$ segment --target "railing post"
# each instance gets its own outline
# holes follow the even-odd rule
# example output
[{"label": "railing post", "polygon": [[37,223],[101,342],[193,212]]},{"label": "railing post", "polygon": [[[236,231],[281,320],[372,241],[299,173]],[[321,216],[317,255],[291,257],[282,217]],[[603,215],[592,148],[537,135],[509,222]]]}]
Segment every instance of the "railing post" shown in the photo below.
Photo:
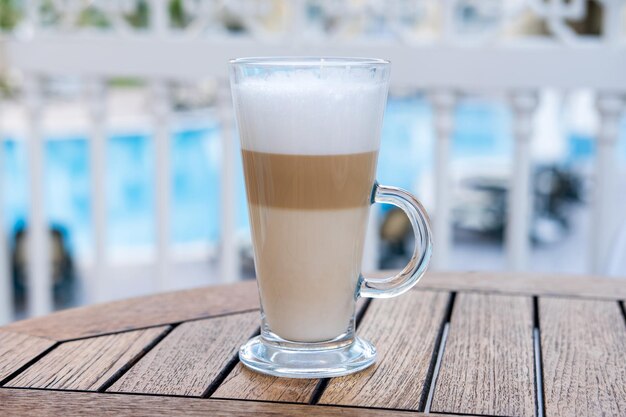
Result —
[{"label": "railing post", "polygon": [[[2,169],[4,165],[2,159],[2,133],[0,130],[0,326],[13,320],[14,309],[13,296],[13,289],[11,276],[9,266],[8,235],[4,229],[3,216],[3,204]],[[0,112],[1,110],[1,101],[0,103]]]},{"label": "railing post", "polygon": [[169,115],[170,117],[170,105],[167,84],[162,80],[156,80],[151,83],[152,107],[154,127],[154,138],[156,158],[155,164],[156,176],[155,186],[156,234],[157,243],[156,248],[156,263],[157,269],[156,290],[161,291],[167,289],[167,281],[170,256],[169,250],[170,242],[170,225],[171,191],[172,186],[170,157],[171,149]]},{"label": "railing post", "polygon": [[618,0],[609,1],[602,1],[602,36],[608,44],[619,44],[623,30],[623,17],[624,5],[623,1]]},{"label": "railing post", "polygon": [[452,227],[451,210],[452,188],[450,177],[450,150],[454,126],[454,110],[457,96],[451,91],[440,91],[432,94],[431,99],[434,111],[435,151],[434,165],[435,173],[434,179],[435,183],[435,209],[433,215],[433,232],[435,248],[432,259],[433,268],[441,270],[449,267],[449,261],[452,242]]},{"label": "railing post", "polygon": [[527,268],[530,249],[529,239],[530,221],[532,217],[533,197],[533,187],[531,181],[531,141],[533,126],[533,116],[538,103],[537,93],[533,91],[520,91],[512,94],[510,99],[514,113],[513,124],[514,149],[513,162],[507,205],[506,242],[507,259],[509,268],[514,271],[521,271]]},{"label": "railing post", "polygon": [[617,140],[619,135],[620,119],[624,106],[624,97],[617,93],[599,93],[596,104],[600,118],[600,125],[596,145],[594,189],[592,212],[591,243],[590,253],[591,257],[590,267],[593,273],[607,273],[609,262],[608,256],[615,233],[618,225],[615,221],[615,209],[617,204],[615,184],[617,145]]},{"label": "railing post", "polygon": [[106,225],[106,174],[105,164],[107,152],[106,139],[106,97],[105,93],[106,85],[105,81],[97,78],[86,80],[86,92],[89,109],[91,131],[89,137],[89,141],[91,176],[91,199],[93,234],[93,265],[91,279],[88,285],[88,293],[91,301],[99,302],[104,301],[104,286],[107,251],[106,244],[107,240]]},{"label": "railing post", "polygon": [[40,19],[39,17],[41,5],[41,0],[32,0],[30,1],[24,2],[24,8],[25,20],[21,24],[23,30],[25,25],[29,35],[33,35],[40,27]]},{"label": "railing post", "polygon": [[168,29],[169,22],[168,17],[168,12],[169,2],[161,0],[150,0],[150,9],[149,27],[152,32],[161,35],[165,33]]},{"label": "railing post", "polygon": [[235,145],[234,124],[231,95],[228,80],[219,79],[218,84],[217,110],[219,119],[222,155],[221,178],[221,249],[220,257],[221,275],[222,282],[230,282],[237,281],[240,275],[239,254],[236,230],[237,209],[235,175]]},{"label": "railing post", "polygon": [[41,79],[37,75],[29,74],[24,79],[24,90],[27,113],[28,134],[26,139],[28,160],[30,193],[29,210],[29,217],[27,233],[28,247],[27,253],[28,271],[27,301],[29,316],[38,316],[48,314],[53,309],[53,290],[50,263],[50,241],[45,206],[45,175],[44,171],[45,155],[45,143],[42,133]]}]

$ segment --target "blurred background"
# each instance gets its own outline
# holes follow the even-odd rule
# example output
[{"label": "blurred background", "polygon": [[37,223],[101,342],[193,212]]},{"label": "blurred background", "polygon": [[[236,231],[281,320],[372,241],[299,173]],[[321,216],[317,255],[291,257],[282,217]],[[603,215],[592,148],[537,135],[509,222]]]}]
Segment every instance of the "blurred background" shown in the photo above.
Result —
[{"label": "blurred background", "polygon": [[[626,9],[624,1],[548,0],[256,0],[0,0],[0,324],[66,307],[255,277],[241,165],[227,78],[227,59],[242,56],[289,55],[369,56],[392,60],[392,84],[385,117],[378,171],[379,182],[409,189],[423,201],[431,214],[435,235],[434,270],[528,271],[554,274],[626,276]],[[363,270],[402,267],[413,250],[407,218],[390,207],[374,206],[370,225]]]}]

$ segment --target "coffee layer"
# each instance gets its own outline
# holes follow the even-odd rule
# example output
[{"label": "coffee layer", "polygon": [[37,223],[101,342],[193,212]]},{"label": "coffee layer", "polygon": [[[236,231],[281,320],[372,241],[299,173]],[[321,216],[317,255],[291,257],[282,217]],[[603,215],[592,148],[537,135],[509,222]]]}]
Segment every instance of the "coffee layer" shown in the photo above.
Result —
[{"label": "coffee layer", "polygon": [[248,199],[251,204],[261,205],[270,207],[311,210],[321,210],[351,208],[368,205],[376,171],[377,151],[351,154],[329,155],[292,155],[258,152],[242,150],[243,161]]}]

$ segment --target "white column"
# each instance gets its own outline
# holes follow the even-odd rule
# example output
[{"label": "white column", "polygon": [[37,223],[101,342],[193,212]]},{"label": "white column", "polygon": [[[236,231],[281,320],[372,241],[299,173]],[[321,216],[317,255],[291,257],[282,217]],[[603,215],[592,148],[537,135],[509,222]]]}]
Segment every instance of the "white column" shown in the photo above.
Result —
[{"label": "white column", "polygon": [[452,185],[450,178],[450,150],[454,125],[454,109],[457,95],[447,90],[434,93],[430,96],[433,107],[433,111],[435,134],[435,162],[434,166],[435,172],[435,210],[432,214],[434,247],[432,261],[433,268],[439,270],[449,268],[449,262],[452,243],[452,222],[451,215]]},{"label": "white column", "polygon": [[218,114],[220,125],[220,131],[222,155],[221,178],[221,241],[220,266],[221,282],[233,282],[240,279],[239,250],[236,234],[237,230],[236,226],[237,210],[235,172],[235,146],[234,123],[232,102],[228,80],[218,80]]},{"label": "white column", "polygon": [[168,30],[169,18],[168,20],[169,6],[170,1],[156,0],[150,0],[150,6],[149,11],[150,15],[149,22],[151,31],[158,34],[162,34]]},{"label": "white column", "polygon": [[[443,9],[440,11],[441,15],[442,38],[445,43],[450,43],[454,41],[457,37],[455,31],[457,16],[457,1],[453,0],[443,0],[437,5]],[[434,251],[433,254],[434,257]]]},{"label": "white column", "polygon": [[590,268],[593,273],[604,273],[607,269],[609,261],[608,255],[619,224],[616,220],[616,207],[618,203],[615,186],[617,143],[619,133],[620,119],[624,106],[624,97],[616,93],[599,93],[596,103],[600,118],[600,124],[596,142],[595,171],[591,229]]},{"label": "white column", "polygon": [[106,85],[105,79],[89,79],[86,84],[87,101],[89,106],[90,126],[89,144],[91,175],[91,197],[93,236],[93,263],[91,277],[88,287],[89,302],[99,302],[104,301],[104,285],[106,281],[106,244],[107,240],[106,225],[106,171],[105,164],[107,152],[106,141],[106,97],[105,93]]},{"label": "white column", "polygon": [[41,0],[32,0],[24,2],[24,11],[26,19],[22,24],[23,26],[24,24],[28,25],[28,34],[33,35],[40,27],[39,11],[41,7]]},{"label": "white column", "polygon": [[506,250],[509,270],[518,271],[527,269],[530,248],[529,239],[529,230],[532,213],[533,191],[531,180],[531,141],[533,125],[533,117],[538,101],[536,91],[521,91],[512,94],[510,100],[513,111],[513,128],[514,144],[513,163],[507,203]]},{"label": "white column", "polygon": [[27,248],[28,276],[27,301],[29,316],[45,315],[53,309],[52,281],[50,263],[50,241],[45,206],[44,140],[42,136],[41,81],[37,76],[30,74],[25,77],[24,84],[25,99],[27,110],[27,118],[28,132],[26,140],[27,148],[29,186],[29,217],[27,233],[28,244]]},{"label": "white column", "polygon": [[602,17],[602,35],[606,43],[618,44],[622,38],[624,19],[624,5],[623,0],[603,0],[602,5],[603,10]]},{"label": "white column", "polygon": [[[3,216],[3,210],[4,204],[2,182],[2,167],[4,166],[0,155],[0,326],[13,320],[14,308],[12,279],[9,266],[9,255],[7,242],[9,237],[4,229]],[[0,146],[3,144],[0,139]],[[0,138],[2,132],[0,130]]]},{"label": "white column", "polygon": [[169,249],[170,243],[171,180],[171,172],[170,155],[171,147],[169,117],[170,107],[167,83],[162,80],[156,80],[151,83],[154,138],[156,157],[155,165],[156,169],[155,194],[156,226],[156,264],[157,268],[156,279],[156,291],[162,291],[167,289],[167,282],[170,253]]}]

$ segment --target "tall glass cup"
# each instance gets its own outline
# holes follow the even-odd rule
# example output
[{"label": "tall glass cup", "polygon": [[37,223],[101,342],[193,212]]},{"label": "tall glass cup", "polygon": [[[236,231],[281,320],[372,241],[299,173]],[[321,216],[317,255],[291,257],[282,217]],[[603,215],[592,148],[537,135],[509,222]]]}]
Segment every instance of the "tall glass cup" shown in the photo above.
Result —
[{"label": "tall glass cup", "polygon": [[[375,176],[383,115],[387,97],[390,72],[390,62],[377,59],[339,58],[247,58],[230,61],[231,85],[241,144],[261,310],[261,334],[242,346],[239,353],[240,360],[251,369],[276,376],[318,378],[344,375],[364,369],[375,361],[376,351],[371,344],[355,335],[355,307],[358,297],[384,298],[399,295],[414,286],[426,270],[431,254],[431,234],[427,214],[415,197],[401,189],[378,185]],[[400,274],[382,279],[364,278],[361,274],[361,265],[370,205],[375,202],[393,204],[406,212],[415,233],[416,248],[410,261]]]}]

